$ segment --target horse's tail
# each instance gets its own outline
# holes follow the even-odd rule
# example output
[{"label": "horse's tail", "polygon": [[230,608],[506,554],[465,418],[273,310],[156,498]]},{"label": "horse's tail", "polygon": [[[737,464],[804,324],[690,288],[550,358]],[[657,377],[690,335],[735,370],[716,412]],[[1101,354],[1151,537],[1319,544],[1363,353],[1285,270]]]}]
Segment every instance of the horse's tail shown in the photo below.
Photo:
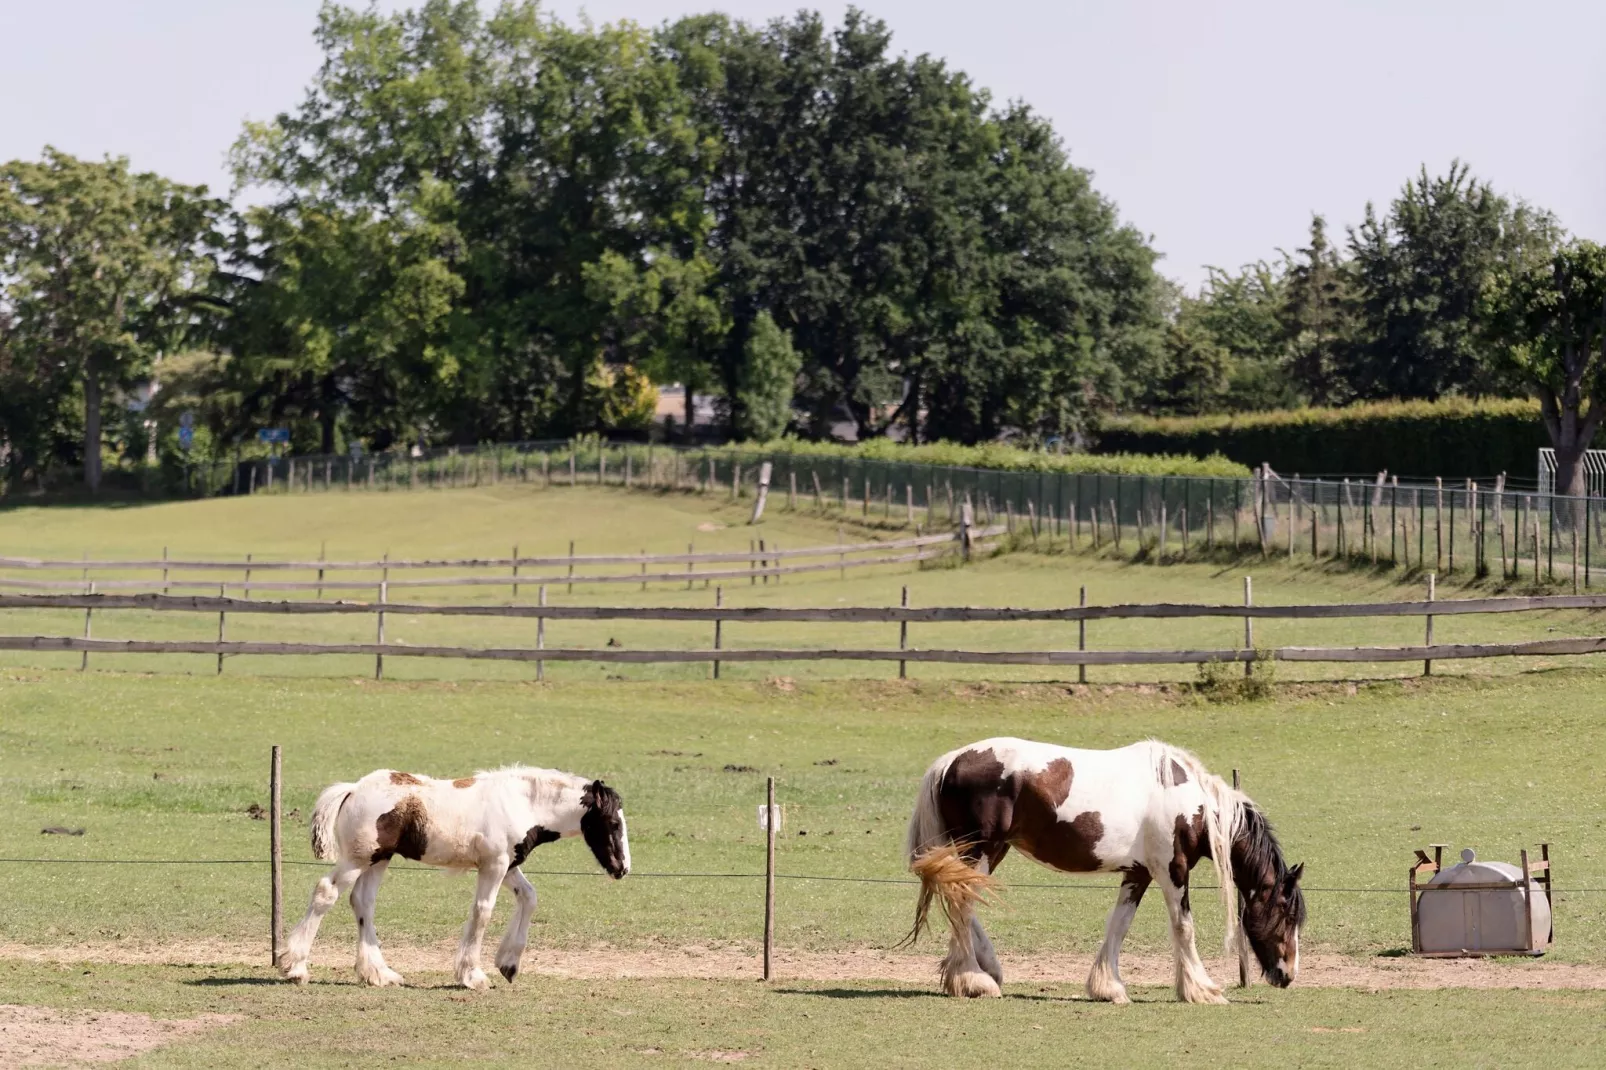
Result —
[{"label": "horse's tail", "polygon": [[926,929],[930,907],[939,900],[956,938],[967,947],[970,939],[970,917],[975,905],[986,900],[996,885],[994,878],[971,865],[963,856],[961,846],[954,843],[941,816],[938,796],[941,784],[954,755],[950,753],[934,762],[924,776],[907,831],[906,854],[910,871],[920,878],[921,886],[914,922],[910,931],[895,947],[911,946]]},{"label": "horse's tail", "polygon": [[336,820],[345,801],[358,785],[351,783],[337,783],[325,789],[318,798],[314,807],[310,833],[312,850],[315,858],[327,861],[336,860],[339,856],[336,840]]},{"label": "horse's tail", "polygon": [[955,755],[949,754],[939,758],[928,768],[922,780],[915,806],[909,822],[906,840],[906,861],[912,868],[919,856],[928,849],[946,844],[950,841],[940,812],[939,793],[942,781]]},{"label": "horse's tail", "polygon": [[971,919],[976,904],[987,902],[997,886],[996,879],[974,866],[964,858],[960,845],[945,844],[924,850],[910,865],[910,870],[920,878],[921,886],[914,923],[909,933],[895,947],[900,948],[912,945],[926,928],[930,909],[934,901],[940,903],[954,937],[967,952],[972,938]]},{"label": "horse's tail", "polygon": [[1244,795],[1220,777],[1210,773],[1196,756],[1180,748],[1166,746],[1160,766],[1161,782],[1171,787],[1170,758],[1178,762],[1199,785],[1206,797],[1205,822],[1212,860],[1218,875],[1218,889],[1225,919],[1224,932],[1224,947],[1227,954],[1237,956],[1241,940],[1239,906],[1231,858],[1232,847],[1242,820]]}]

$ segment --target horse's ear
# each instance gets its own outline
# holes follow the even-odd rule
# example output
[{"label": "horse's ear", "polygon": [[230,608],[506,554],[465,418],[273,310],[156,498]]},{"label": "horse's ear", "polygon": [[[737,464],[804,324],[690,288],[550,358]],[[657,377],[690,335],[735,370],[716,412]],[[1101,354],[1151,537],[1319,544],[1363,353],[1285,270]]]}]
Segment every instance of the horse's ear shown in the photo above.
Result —
[{"label": "horse's ear", "polygon": [[1291,868],[1286,875],[1284,879],[1284,885],[1286,890],[1291,892],[1299,882],[1303,872],[1304,864],[1300,863]]}]

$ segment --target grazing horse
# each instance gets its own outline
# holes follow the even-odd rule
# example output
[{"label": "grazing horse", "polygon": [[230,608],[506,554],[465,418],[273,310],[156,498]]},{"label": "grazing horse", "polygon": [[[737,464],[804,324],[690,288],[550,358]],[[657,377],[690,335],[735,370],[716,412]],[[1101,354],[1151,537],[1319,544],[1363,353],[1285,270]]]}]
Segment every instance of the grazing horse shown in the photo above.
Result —
[{"label": "grazing horse", "polygon": [[392,770],[376,770],[355,783],[332,784],[316,800],[311,827],[312,850],[316,858],[337,862],[315,887],[307,913],[290,935],[279,963],[286,978],[302,984],[308,980],[308,957],[323,916],[347,889],[360,932],[355,971],[363,982],[377,986],[402,984],[403,978],[383,962],[373,917],[378,886],[392,857],[397,856],[454,871],[478,871],[476,894],[454,964],[455,979],[466,988],[485,989],[490,984],[480,966],[480,946],[501,885],[517,898],[516,912],[495,956],[498,969],[509,982],[516,977],[536,904],[536,891],[519,868],[536,846],[580,834],[601,866],[617,880],[631,869],[626,823],[618,794],[600,781],[551,770],[516,766],[453,780],[440,780]]},{"label": "grazing horse", "polygon": [[[1268,821],[1246,796],[1206,770],[1195,755],[1152,739],[1115,750],[1081,750],[1012,738],[994,738],[955,750],[937,759],[926,771],[908,831],[907,856],[922,883],[915,923],[903,945],[917,940],[934,899],[942,905],[951,927],[950,950],[940,969],[943,989],[954,996],[999,996],[1003,976],[991,942],[973,911],[995,885],[992,875],[1011,847],[1045,866],[1066,872],[1121,872],[1124,876],[1086,987],[1091,999],[1128,1003],[1119,972],[1118,953],[1145,890],[1157,881],[1170,915],[1177,998],[1186,1002],[1225,1003],[1221,987],[1210,979],[1197,953],[1188,884],[1190,871],[1202,857],[1215,862],[1227,922],[1226,947],[1235,956],[1245,935],[1268,981],[1281,988],[1292,983],[1299,969],[1299,930],[1306,918],[1299,880],[1304,866],[1288,867]],[[1235,897],[1242,892],[1244,905],[1240,915]]]}]

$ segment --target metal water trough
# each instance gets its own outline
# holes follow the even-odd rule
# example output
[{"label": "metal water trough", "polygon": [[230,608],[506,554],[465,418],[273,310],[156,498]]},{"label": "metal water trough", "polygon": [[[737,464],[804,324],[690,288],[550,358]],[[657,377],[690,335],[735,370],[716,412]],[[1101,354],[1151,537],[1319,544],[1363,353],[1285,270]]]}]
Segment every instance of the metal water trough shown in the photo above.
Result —
[{"label": "metal water trough", "polygon": [[1521,851],[1521,867],[1507,863],[1478,861],[1472,848],[1461,851],[1462,862],[1447,868],[1442,865],[1443,844],[1432,844],[1433,859],[1419,849],[1409,875],[1413,953],[1427,957],[1540,956],[1553,939],[1550,856],[1548,843],[1542,843],[1540,861],[1530,862],[1527,849]]}]

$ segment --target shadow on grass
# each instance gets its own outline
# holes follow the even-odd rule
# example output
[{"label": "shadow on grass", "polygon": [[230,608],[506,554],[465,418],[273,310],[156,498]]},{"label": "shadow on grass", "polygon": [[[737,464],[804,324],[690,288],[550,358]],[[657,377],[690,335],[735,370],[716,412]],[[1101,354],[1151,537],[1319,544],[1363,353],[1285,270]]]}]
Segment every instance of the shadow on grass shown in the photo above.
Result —
[{"label": "shadow on grass", "polygon": [[183,981],[183,985],[193,987],[225,987],[248,986],[283,986],[292,983],[280,978],[254,977],[207,977]]}]

